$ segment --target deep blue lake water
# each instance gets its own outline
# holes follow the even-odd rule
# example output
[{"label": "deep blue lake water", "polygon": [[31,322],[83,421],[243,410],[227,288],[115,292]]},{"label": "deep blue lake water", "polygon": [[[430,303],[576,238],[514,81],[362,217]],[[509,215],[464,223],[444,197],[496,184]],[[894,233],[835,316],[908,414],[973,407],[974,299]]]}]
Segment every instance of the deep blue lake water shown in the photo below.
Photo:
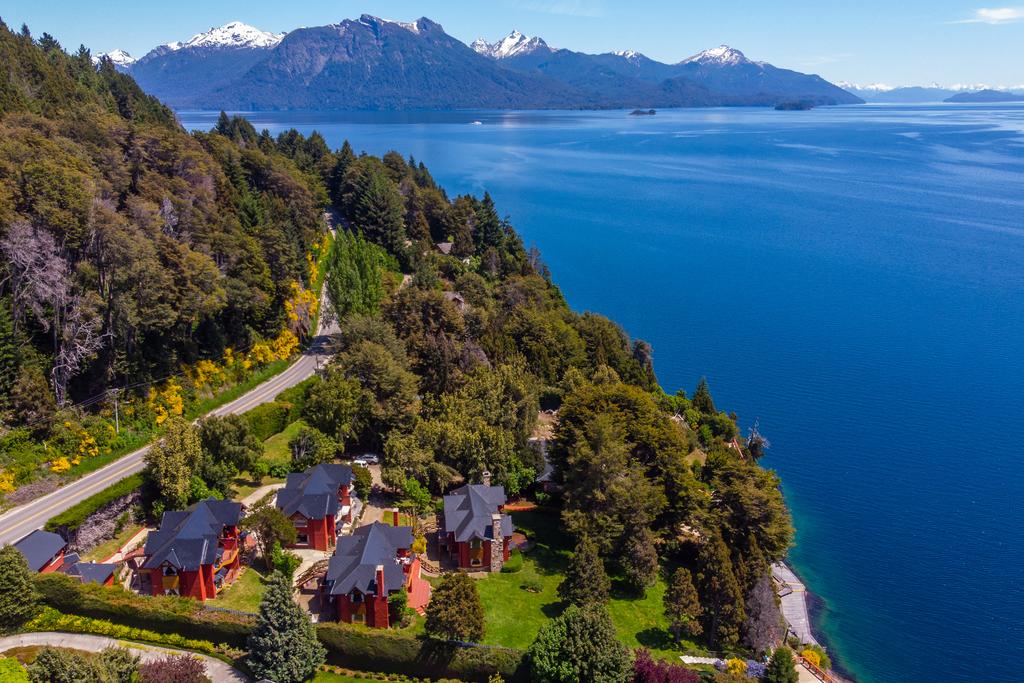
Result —
[{"label": "deep blue lake water", "polygon": [[[393,148],[425,162],[450,193],[489,191],[527,241],[538,246],[574,308],[605,313],[654,346],[658,375],[665,389],[692,388],[706,374],[718,405],[737,412],[746,427],[756,419],[773,446],[764,464],[778,470],[799,532],[790,560],[826,606],[818,623],[844,668],[862,681],[1024,681],[1024,467],[1020,427],[1024,400],[1024,106],[850,107],[788,113],[753,109],[669,111],[638,119],[619,112],[387,114],[249,114],[257,128],[319,130],[333,147],[348,138],[357,150],[380,154]],[[217,114],[181,113],[187,127],[210,128]]]}]

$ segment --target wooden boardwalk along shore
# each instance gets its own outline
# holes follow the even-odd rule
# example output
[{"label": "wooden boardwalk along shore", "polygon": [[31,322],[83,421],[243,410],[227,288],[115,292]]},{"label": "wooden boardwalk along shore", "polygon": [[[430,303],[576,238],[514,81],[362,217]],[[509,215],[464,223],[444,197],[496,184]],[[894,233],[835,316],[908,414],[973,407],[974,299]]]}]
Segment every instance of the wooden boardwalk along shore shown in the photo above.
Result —
[{"label": "wooden boardwalk along shore", "polygon": [[781,601],[781,609],[790,631],[794,635],[804,644],[819,644],[812,632],[806,597],[806,587],[788,566],[780,563],[772,565],[772,574],[778,584]]}]

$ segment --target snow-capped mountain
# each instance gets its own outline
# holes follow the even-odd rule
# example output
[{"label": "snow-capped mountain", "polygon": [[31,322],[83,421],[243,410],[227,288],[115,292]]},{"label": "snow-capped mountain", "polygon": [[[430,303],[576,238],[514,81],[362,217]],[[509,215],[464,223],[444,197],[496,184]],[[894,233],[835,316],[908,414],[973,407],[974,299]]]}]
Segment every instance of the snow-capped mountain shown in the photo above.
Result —
[{"label": "snow-capped mountain", "polygon": [[273,34],[238,21],[234,21],[219,27],[215,27],[205,32],[197,34],[187,41],[166,44],[173,50],[188,48],[219,47],[234,48],[273,48],[283,39],[285,33]]},{"label": "snow-capped mountain", "polygon": [[721,46],[700,52],[680,62],[680,64],[710,64],[728,66],[734,66],[742,64],[753,63],[740,51],[732,48],[726,45]]},{"label": "snow-capped mountain", "polygon": [[469,46],[478,53],[499,60],[541,52],[553,52],[544,40],[538,37],[529,37],[516,30],[514,30],[502,40],[494,43],[489,43],[480,37]]},{"label": "snow-capped mountain", "polygon": [[92,57],[93,64],[97,64],[105,57],[109,58],[116,67],[128,68],[138,60],[125,51],[120,49],[116,49],[108,53],[100,53]]}]

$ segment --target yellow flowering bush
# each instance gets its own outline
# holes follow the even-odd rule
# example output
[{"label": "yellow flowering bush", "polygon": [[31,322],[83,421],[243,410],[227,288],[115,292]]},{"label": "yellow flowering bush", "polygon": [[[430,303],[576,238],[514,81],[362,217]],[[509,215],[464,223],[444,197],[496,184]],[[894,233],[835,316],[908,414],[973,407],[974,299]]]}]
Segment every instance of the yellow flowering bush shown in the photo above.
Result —
[{"label": "yellow flowering bush", "polygon": [[72,467],[67,457],[58,457],[51,462],[50,468],[53,473],[62,473],[67,471]]},{"label": "yellow flowering bush", "polygon": [[173,378],[165,382],[162,389],[150,388],[147,399],[147,407],[155,414],[154,423],[161,426],[171,415],[181,416],[184,411],[184,399],[181,385]]},{"label": "yellow flowering bush", "polygon": [[14,483],[15,479],[13,472],[4,471],[0,470],[0,494],[3,494],[13,492],[15,489]]},{"label": "yellow flowering bush", "polygon": [[821,667],[821,659],[819,654],[813,650],[809,649],[804,649],[800,654],[803,658],[812,664],[817,667]]},{"label": "yellow flowering bush", "polygon": [[293,281],[290,286],[292,292],[291,296],[284,304],[289,323],[290,329],[297,333],[305,334],[309,332],[312,322],[318,309],[318,301],[314,292],[303,287],[300,283]]},{"label": "yellow flowering bush", "polygon": [[726,672],[731,675],[738,676],[745,676],[747,669],[747,665],[745,661],[737,658],[731,658],[726,661]]},{"label": "yellow flowering bush", "polygon": [[204,359],[199,361],[186,372],[192,381],[194,386],[197,390],[201,390],[207,386],[215,388],[223,384],[227,378],[224,369],[219,365],[213,361]]}]

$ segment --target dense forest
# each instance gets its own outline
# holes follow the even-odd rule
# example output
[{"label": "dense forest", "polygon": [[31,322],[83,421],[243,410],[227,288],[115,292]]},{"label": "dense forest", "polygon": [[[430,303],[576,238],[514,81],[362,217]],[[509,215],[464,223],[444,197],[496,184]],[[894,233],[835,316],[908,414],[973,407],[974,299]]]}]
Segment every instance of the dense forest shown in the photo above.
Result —
[{"label": "dense forest", "polygon": [[[108,404],[79,405],[111,388],[128,387],[140,406],[182,414],[159,402],[173,373],[183,393],[197,392],[197,369],[205,359],[218,373],[262,343],[284,358],[295,346],[277,342],[285,332],[300,338],[309,333],[312,290],[323,262],[328,298],[340,325],[331,362],[320,378],[301,385],[293,398],[307,424],[309,463],[368,448],[382,453],[385,485],[422,504],[460,482],[478,482],[486,470],[513,496],[528,495],[558,509],[580,560],[595,556],[598,571],[619,574],[640,594],[670,567],[676,607],[673,630],[721,649],[741,645],[761,651],[783,635],[768,566],[784,557],[793,533],[775,475],[756,464],[765,444],[755,433],[743,439],[734,417],[718,409],[704,380],[691,395],[663,392],[654,373],[651,347],[599,314],[572,312],[536,250],[528,249],[488,195],[449,197],[423,164],[392,151],[380,158],[328,147],[318,134],[257,132],[246,120],[222,115],[211,133],[186,134],[166,109],[105,62],[94,68],[86,49],[69,56],[45,33],[39,40],[3,29],[0,38],[0,390],[6,397],[0,465],[22,478],[17,449],[54,439],[66,422],[85,425]],[[203,425],[195,435],[182,419],[169,421],[184,450],[222,452],[238,425]],[[535,440],[540,416],[554,414],[546,456],[553,467],[553,488],[540,492],[534,484],[546,461]],[[325,209],[337,217],[338,237],[325,246]],[[580,561],[569,575],[591,572],[596,563]],[[180,503],[197,497],[179,488]],[[602,584],[591,575],[582,585]]]}]

